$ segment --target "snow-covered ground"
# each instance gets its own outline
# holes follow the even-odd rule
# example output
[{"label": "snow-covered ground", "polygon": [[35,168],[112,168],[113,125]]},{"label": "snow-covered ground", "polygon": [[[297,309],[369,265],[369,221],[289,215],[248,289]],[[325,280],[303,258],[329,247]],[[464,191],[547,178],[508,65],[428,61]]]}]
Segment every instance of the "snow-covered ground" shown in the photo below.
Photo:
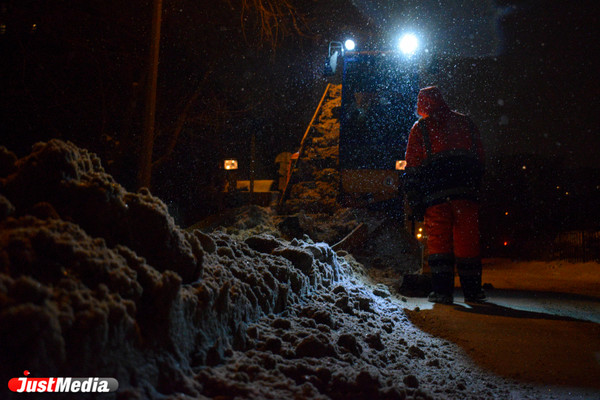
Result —
[{"label": "snow-covered ground", "polygon": [[[69,143],[54,140],[35,147],[30,155],[18,160],[7,150],[0,150],[0,377],[6,382],[28,370],[32,377],[61,376],[107,376],[116,378],[120,384],[117,394],[101,397],[125,399],[158,398],[387,399],[541,399],[564,398],[565,394],[547,386],[535,386],[487,372],[471,361],[464,350],[450,340],[434,337],[416,326],[426,326],[428,312],[445,312],[439,307],[419,311],[387,285],[377,282],[352,256],[306,237],[289,241],[279,235],[273,210],[253,207],[244,209],[223,228],[211,232],[177,227],[164,204],[148,192],[130,193],[105,173],[97,157]],[[6,387],[1,398],[12,398]]]}]

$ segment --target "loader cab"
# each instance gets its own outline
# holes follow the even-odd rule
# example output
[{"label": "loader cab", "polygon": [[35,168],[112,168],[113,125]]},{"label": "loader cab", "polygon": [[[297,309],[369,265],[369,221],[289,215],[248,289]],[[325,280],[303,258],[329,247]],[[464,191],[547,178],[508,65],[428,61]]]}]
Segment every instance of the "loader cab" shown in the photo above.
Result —
[{"label": "loader cab", "polygon": [[341,70],[342,96],[340,119],[339,155],[340,169],[340,202],[352,206],[391,202],[399,201],[400,175],[405,164],[404,158],[409,132],[416,119],[416,101],[419,88],[419,79],[418,66],[397,52],[355,51],[345,51],[336,61]]}]

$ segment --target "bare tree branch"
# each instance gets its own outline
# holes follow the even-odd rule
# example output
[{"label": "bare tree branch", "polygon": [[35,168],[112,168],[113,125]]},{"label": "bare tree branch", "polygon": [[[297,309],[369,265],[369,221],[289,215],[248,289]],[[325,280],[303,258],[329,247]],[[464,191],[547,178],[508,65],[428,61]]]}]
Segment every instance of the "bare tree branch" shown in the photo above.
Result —
[{"label": "bare tree branch", "polygon": [[265,44],[269,45],[273,49],[277,48],[281,40],[292,34],[297,34],[305,37],[305,18],[289,0],[228,0],[229,4],[234,8],[234,2],[239,2],[240,14],[240,20],[243,31],[244,37],[248,40],[247,36],[248,24],[253,23],[259,37],[261,46]]}]

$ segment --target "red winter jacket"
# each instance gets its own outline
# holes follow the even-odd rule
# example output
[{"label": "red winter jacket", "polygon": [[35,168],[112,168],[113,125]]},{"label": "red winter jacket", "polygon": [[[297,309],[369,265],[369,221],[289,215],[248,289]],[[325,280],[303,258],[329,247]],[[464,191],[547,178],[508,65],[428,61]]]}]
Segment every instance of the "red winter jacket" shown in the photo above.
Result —
[{"label": "red winter jacket", "polygon": [[478,130],[469,117],[450,110],[437,87],[427,87],[418,92],[417,111],[421,117],[411,128],[406,151],[406,160],[405,189],[414,197],[417,193],[424,205],[429,206],[451,199],[464,199],[477,200],[479,188],[483,172],[484,154]]}]

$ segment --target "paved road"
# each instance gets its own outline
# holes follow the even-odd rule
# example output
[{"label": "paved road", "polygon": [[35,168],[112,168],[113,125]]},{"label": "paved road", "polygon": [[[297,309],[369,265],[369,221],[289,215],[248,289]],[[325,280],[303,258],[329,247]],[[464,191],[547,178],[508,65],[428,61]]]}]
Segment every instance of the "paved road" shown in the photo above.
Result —
[{"label": "paved road", "polygon": [[[537,292],[516,290],[496,289],[486,291],[488,298],[487,303],[508,309],[528,312],[534,314],[545,314],[563,317],[569,317],[577,320],[594,322],[600,324],[600,298],[595,298],[590,296],[571,294],[548,292]],[[428,302],[426,298],[418,297],[405,297],[404,308],[412,310],[418,308],[422,310],[427,310],[432,308],[433,304]],[[461,290],[457,288],[454,294],[455,304],[468,308],[472,307],[468,304],[464,303]]]}]

